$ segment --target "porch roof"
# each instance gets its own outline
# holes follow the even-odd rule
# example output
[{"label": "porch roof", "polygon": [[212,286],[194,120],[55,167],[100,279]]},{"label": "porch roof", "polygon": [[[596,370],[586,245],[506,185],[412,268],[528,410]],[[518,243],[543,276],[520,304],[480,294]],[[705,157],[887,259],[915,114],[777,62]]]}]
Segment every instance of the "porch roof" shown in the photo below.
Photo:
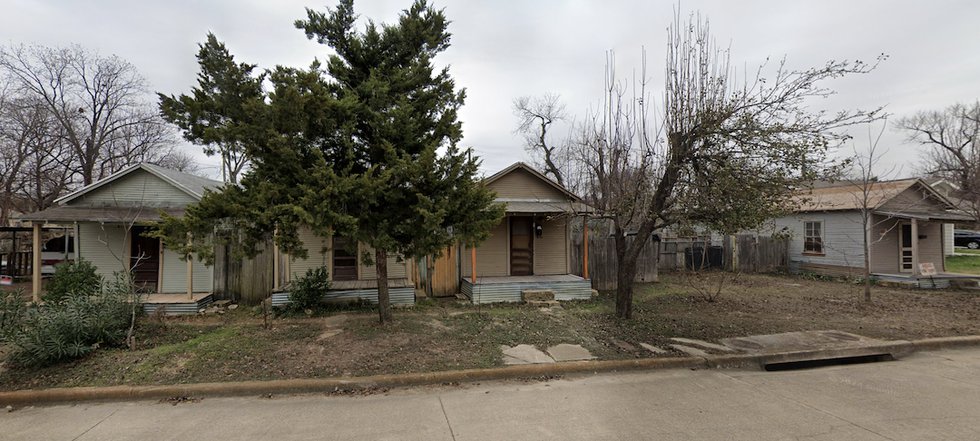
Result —
[{"label": "porch roof", "polygon": [[896,218],[913,219],[925,221],[947,221],[951,222],[970,221],[975,220],[970,216],[965,214],[961,214],[953,212],[898,212],[874,210],[873,214]]},{"label": "porch roof", "polygon": [[177,217],[184,215],[184,208],[164,207],[98,207],[76,206],[57,206],[36,212],[21,215],[16,218],[25,221],[50,223],[71,222],[130,223],[154,222],[162,219],[161,212]]},{"label": "porch roof", "polygon": [[543,214],[560,213],[576,214],[592,212],[591,208],[585,204],[577,201],[567,200],[547,200],[527,199],[497,198],[496,202],[506,203],[506,213],[515,213],[530,214],[539,213]]}]

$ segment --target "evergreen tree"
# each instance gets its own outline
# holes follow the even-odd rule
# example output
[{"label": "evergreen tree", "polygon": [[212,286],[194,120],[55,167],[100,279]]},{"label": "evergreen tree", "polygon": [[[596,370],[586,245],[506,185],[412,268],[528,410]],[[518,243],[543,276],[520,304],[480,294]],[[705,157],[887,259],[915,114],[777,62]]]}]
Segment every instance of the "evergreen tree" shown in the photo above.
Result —
[{"label": "evergreen tree", "polygon": [[188,141],[204,146],[204,152],[209,156],[220,155],[222,163],[222,176],[226,182],[237,183],[239,175],[246,165],[245,146],[251,136],[249,132],[252,128],[254,112],[263,105],[262,75],[253,75],[255,65],[235,62],[234,58],[222,42],[218,41],[214,34],[209,33],[206,42],[200,45],[197,57],[200,68],[197,87],[192,89],[191,95],[169,96],[159,94],[161,112],[165,119],[179,127]]}]

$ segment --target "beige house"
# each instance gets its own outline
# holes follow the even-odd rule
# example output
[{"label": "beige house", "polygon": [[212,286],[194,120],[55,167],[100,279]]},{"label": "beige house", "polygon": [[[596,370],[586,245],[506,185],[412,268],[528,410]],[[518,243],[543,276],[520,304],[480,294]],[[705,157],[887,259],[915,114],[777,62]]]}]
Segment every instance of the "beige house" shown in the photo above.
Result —
[{"label": "beige house", "polygon": [[[364,262],[361,256],[367,255],[374,256],[374,249],[363,243],[356,243],[337,236],[326,238],[318,237],[309,227],[300,231],[300,238],[308,254],[306,258],[284,255],[280,260],[285,267],[283,271],[276,271],[280,275],[272,296],[273,306],[288,303],[288,291],[292,283],[312,269],[320,267],[326,268],[331,284],[329,293],[324,298],[328,301],[349,301],[360,300],[377,304],[377,278],[375,266]],[[415,300],[415,286],[410,277],[411,263],[397,256],[390,256],[387,263],[389,294],[389,300],[392,305],[413,305]]]},{"label": "beige house", "polygon": [[[964,220],[969,217],[958,211],[952,203],[919,178],[872,183],[868,188],[866,204],[863,189],[851,183],[837,183],[818,187],[799,194],[799,209],[793,214],[775,219],[775,228],[791,234],[790,253],[791,267],[796,270],[834,276],[858,276],[864,273],[864,237],[869,239],[871,272],[876,278],[884,280],[909,281],[917,284],[922,280],[935,281],[937,277],[947,280],[958,276],[945,272],[945,231],[950,223]],[[862,220],[862,208],[866,205],[870,212],[870,220],[866,229]]]},{"label": "beige house", "polygon": [[[206,189],[222,186],[221,182],[144,163],[134,165],[58,199],[55,207],[19,216],[20,221],[33,224],[35,232],[35,256],[39,256],[39,232],[42,225],[61,225],[74,230],[74,247],[77,257],[91,262],[106,280],[111,280],[117,272],[130,271],[138,288],[146,294],[145,303],[147,311],[151,312],[159,306],[165,306],[168,313],[196,313],[199,308],[211,302],[214,278],[213,269],[194,259],[182,260],[183,256],[163,246],[160,240],[146,235],[161,218],[161,213],[177,216],[182,215],[186,206],[200,201]],[[34,294],[36,299],[40,294],[40,265],[34,265]]]},{"label": "beige house", "polygon": [[497,193],[496,201],[506,204],[506,215],[502,222],[494,228],[489,238],[477,247],[461,250],[460,268],[462,293],[475,303],[522,301],[522,292],[526,290],[551,290],[559,300],[586,299],[592,294],[590,281],[572,274],[570,218],[586,212],[587,208],[580,198],[528,165],[518,162],[483,180],[485,185]]}]

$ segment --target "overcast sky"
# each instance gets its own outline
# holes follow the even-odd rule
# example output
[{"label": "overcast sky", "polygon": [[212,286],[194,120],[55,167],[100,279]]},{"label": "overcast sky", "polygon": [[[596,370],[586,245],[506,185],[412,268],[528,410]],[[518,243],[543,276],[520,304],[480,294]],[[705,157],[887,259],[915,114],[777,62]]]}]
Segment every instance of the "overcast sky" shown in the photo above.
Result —
[{"label": "overcast sky", "polygon": [[[474,148],[484,159],[484,170],[491,173],[527,156],[521,138],[514,134],[513,98],[524,95],[560,94],[570,114],[580,115],[597,102],[601,92],[606,50],[616,50],[620,73],[637,68],[640,49],[645,46],[653,85],[661,85],[666,31],[676,4],[666,1],[500,1],[436,1],[452,22],[452,47],[436,61],[449,64],[459,86],[467,88],[467,102],[461,114],[465,136],[463,144]],[[682,1],[682,11],[699,11],[710,19],[713,34],[720,44],[732,46],[732,65],[753,67],[770,57],[777,59],[786,56],[791,67],[802,68],[820,65],[830,59],[873,60],[883,52],[890,58],[871,74],[827,83],[840,94],[818,106],[844,109],[886,107],[893,119],[924,109],[938,109],[958,101],[963,102],[980,99],[980,2],[972,1],[706,1]],[[210,30],[226,43],[237,59],[267,68],[279,65],[306,67],[316,57],[325,58],[329,49],[308,39],[291,23],[305,16],[304,7],[323,8],[334,4],[303,1],[215,0],[105,1],[5,0],[0,25],[7,44],[34,43],[55,46],[77,43],[105,54],[116,54],[135,64],[157,92],[185,93],[195,84],[197,45]],[[901,175],[910,175],[922,147],[906,143],[904,135],[889,125],[880,148],[888,148],[885,167],[902,166]],[[357,1],[354,8],[364,17],[390,23],[410,0]],[[214,177],[218,175],[217,161],[200,155],[198,147],[190,146]],[[866,128],[854,132],[859,147],[868,145]]]}]

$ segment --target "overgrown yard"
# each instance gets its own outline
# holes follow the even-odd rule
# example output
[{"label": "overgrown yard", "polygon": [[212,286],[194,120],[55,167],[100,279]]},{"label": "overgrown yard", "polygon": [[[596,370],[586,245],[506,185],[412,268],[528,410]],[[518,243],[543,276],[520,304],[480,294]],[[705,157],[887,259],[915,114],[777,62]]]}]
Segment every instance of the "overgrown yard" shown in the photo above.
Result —
[{"label": "overgrown yard", "polygon": [[910,290],[876,287],[873,304],[862,302],[860,285],[785,276],[744,275],[730,285],[716,302],[707,302],[693,288],[687,275],[667,275],[661,283],[638,285],[634,320],[622,321],[613,317],[612,295],[548,310],[524,305],[471,306],[452,301],[427,302],[411,309],[397,310],[393,324],[382,327],[376,324],[376,313],[369,310],[336,312],[314,317],[288,317],[272,320],[270,329],[263,328],[260,314],[245,307],[220,316],[160,319],[147,318],[140,329],[139,350],[105,349],[72,363],[38,369],[0,368],[0,389],[13,389],[92,385],[151,384],[366,375],[501,366],[501,345],[531,344],[543,348],[558,343],[581,344],[601,359],[651,356],[636,344],[640,342],[663,346],[674,336],[715,340],[726,337],[803,330],[836,329],[868,336],[891,339],[980,334],[980,295],[973,292]]}]

